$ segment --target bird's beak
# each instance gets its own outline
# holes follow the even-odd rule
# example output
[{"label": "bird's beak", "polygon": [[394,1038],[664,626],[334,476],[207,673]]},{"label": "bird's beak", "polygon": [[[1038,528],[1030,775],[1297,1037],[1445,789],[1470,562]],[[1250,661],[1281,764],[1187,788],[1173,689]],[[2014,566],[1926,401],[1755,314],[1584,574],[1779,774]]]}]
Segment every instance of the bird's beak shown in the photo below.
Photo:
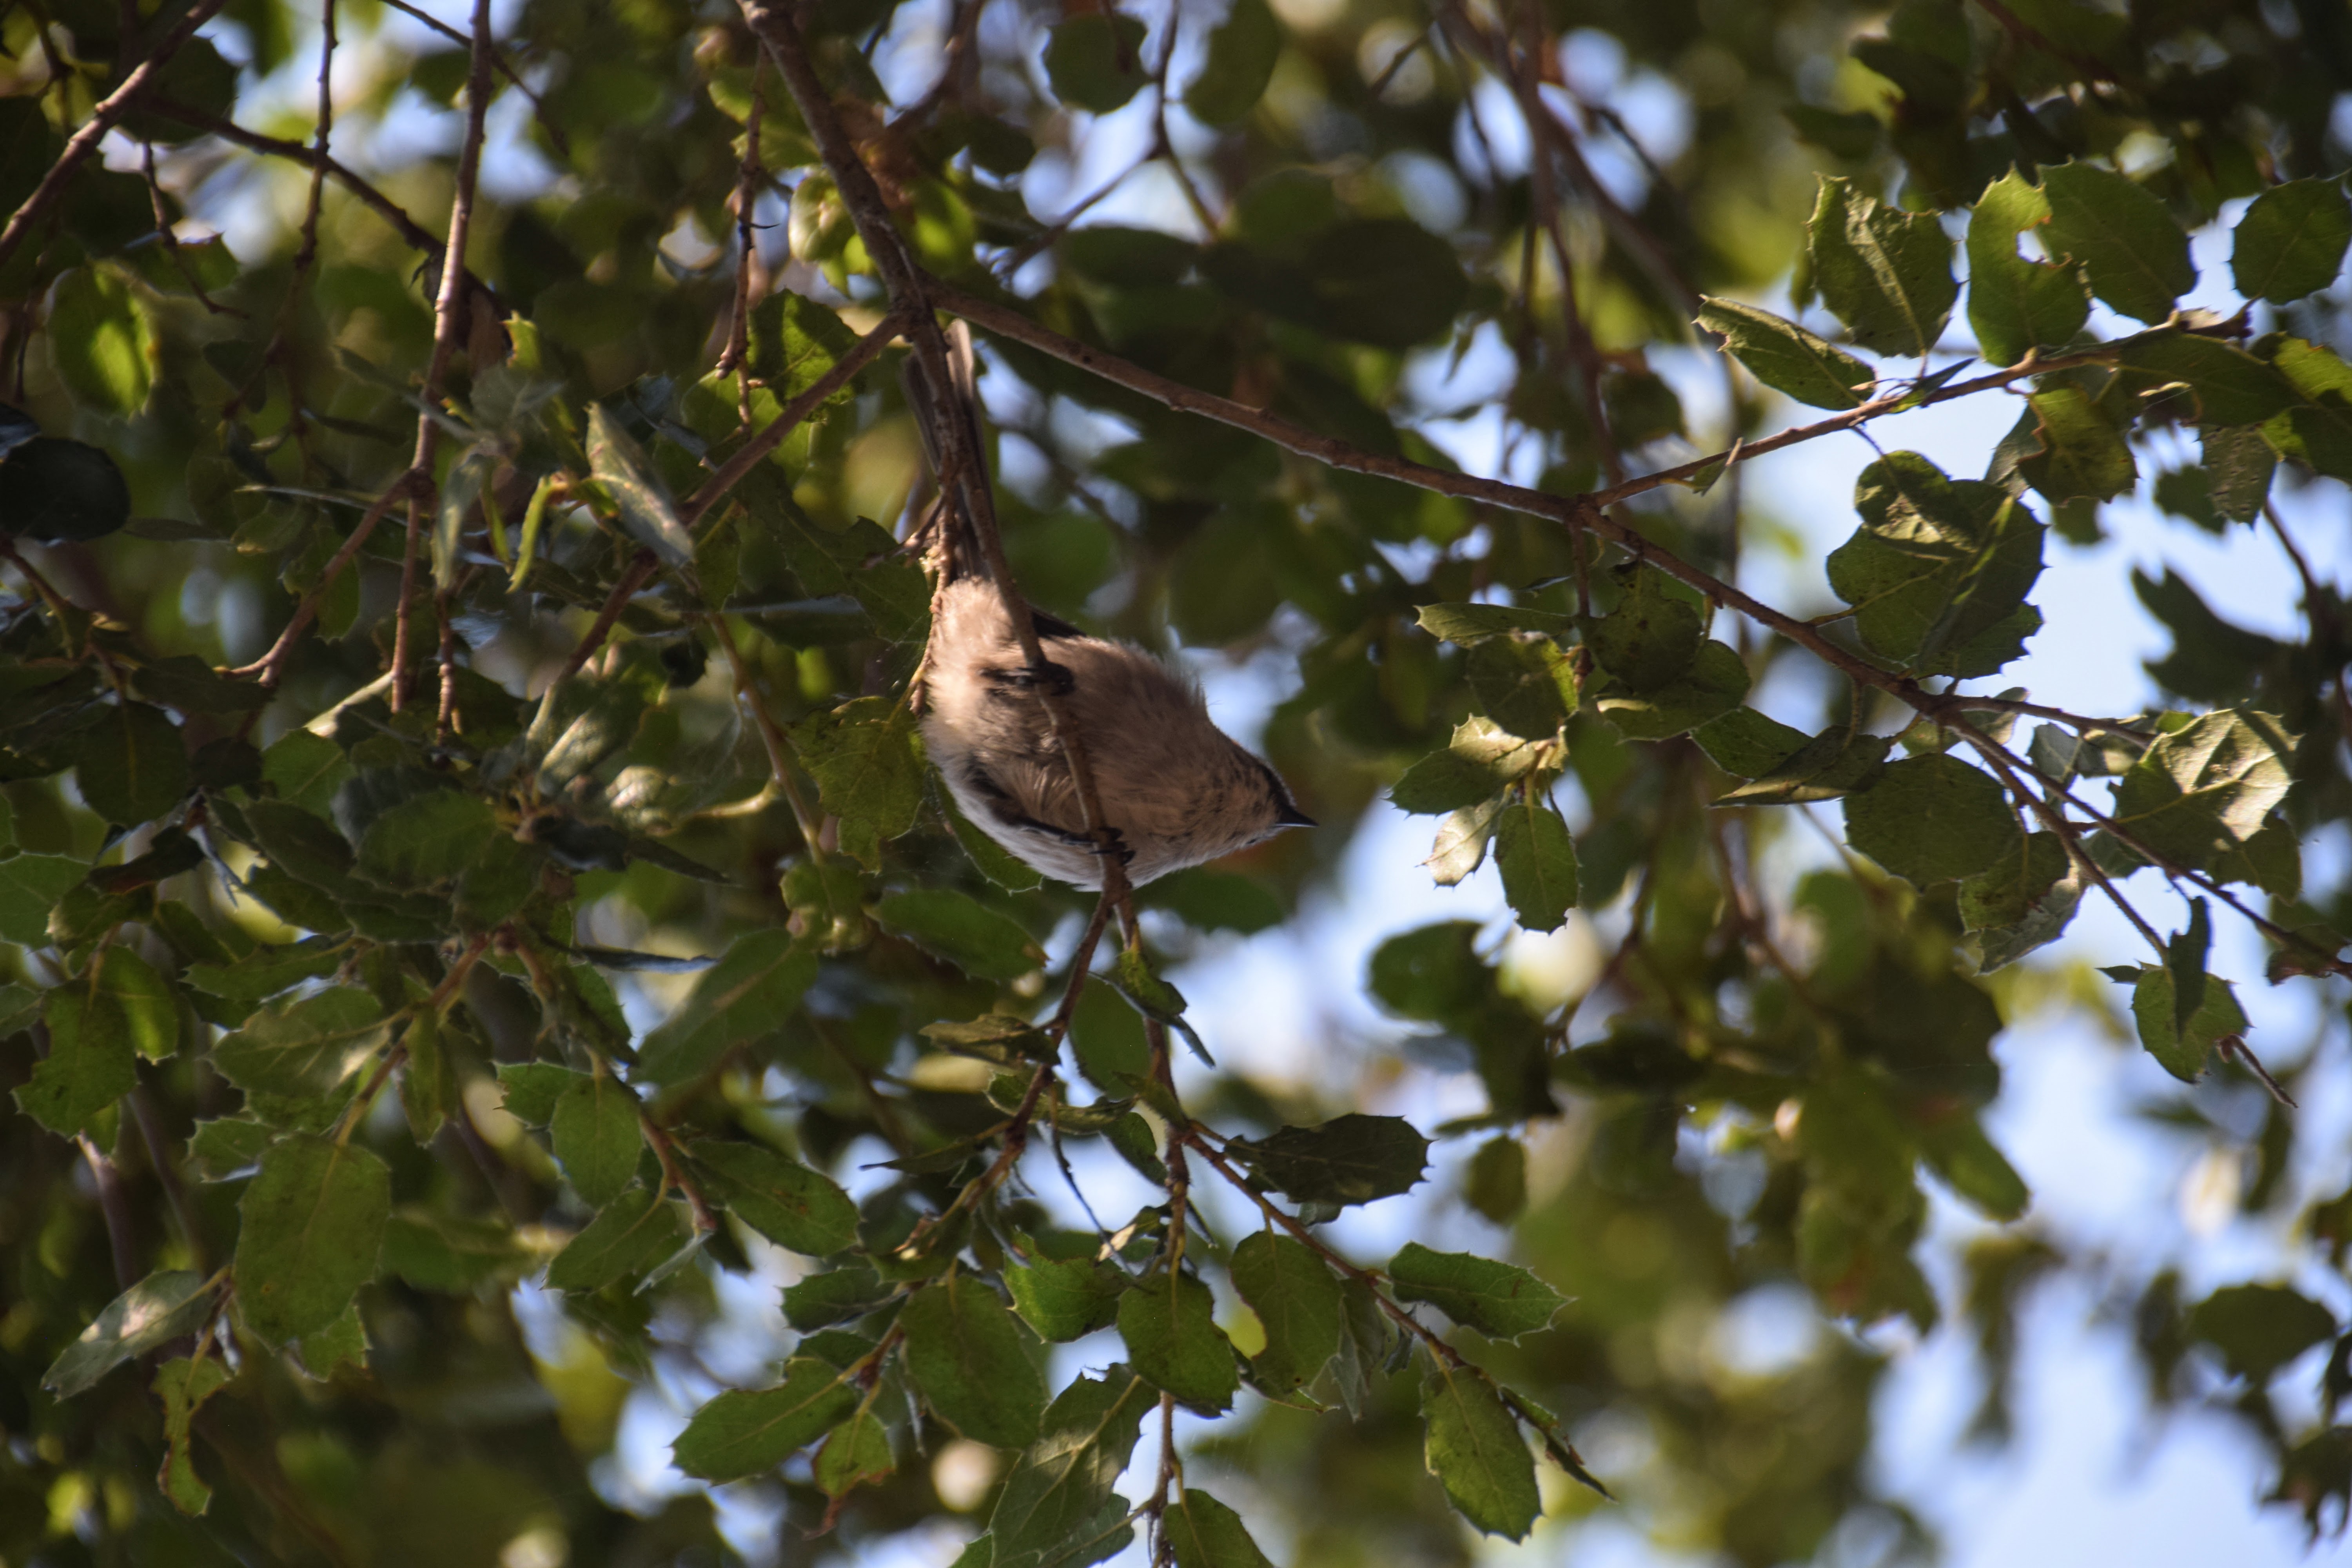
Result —
[{"label": "bird's beak", "polygon": [[1317,820],[1307,816],[1293,803],[1285,802],[1275,826],[1281,828],[1298,827],[1316,827],[1320,825]]}]

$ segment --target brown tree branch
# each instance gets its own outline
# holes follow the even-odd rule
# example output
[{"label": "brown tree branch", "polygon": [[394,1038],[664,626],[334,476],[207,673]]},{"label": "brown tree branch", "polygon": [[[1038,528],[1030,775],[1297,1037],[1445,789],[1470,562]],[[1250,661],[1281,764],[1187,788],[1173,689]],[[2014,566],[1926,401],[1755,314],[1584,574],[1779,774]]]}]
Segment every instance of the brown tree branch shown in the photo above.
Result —
[{"label": "brown tree branch", "polygon": [[320,168],[393,226],[406,245],[437,258],[445,243],[415,222],[403,208],[365,179],[324,153],[302,143],[253,132],[226,119],[157,93],[145,109],[195,128],[220,140],[262,155],[282,158],[313,168]]},{"label": "brown tree branch", "polygon": [[723,463],[679,508],[679,523],[689,531],[698,527],[713,507],[796,428],[887,348],[901,332],[906,317],[895,311],[864,336],[809,387],[784,405],[773,419]]},{"label": "brown tree branch", "polygon": [[227,0],[196,0],[169,32],[114,90],[96,105],[89,119],[76,131],[40,183],[0,230],[0,264],[5,264],[33,227],[62,196],[74,174],[98,149],[108,132],[138,102],[175,54],[224,6]]}]

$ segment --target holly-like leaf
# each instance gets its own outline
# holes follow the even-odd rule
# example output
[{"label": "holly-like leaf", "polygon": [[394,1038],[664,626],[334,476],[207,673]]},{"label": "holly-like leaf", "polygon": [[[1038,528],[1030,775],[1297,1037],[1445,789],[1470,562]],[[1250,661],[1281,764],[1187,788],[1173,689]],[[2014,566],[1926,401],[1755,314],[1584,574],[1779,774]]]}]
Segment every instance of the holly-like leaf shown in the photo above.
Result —
[{"label": "holly-like leaf", "polygon": [[682,528],[669,501],[651,478],[644,451],[599,404],[590,405],[587,448],[593,473],[616,504],[624,528],[672,567],[689,564],[694,557],[694,539]]},{"label": "holly-like leaf", "polygon": [[2055,505],[2076,500],[2104,500],[2133,489],[2138,478],[2136,465],[2123,436],[2078,385],[2054,382],[2027,396],[2042,450],[2019,461],[2018,470],[2043,498]]},{"label": "holly-like leaf", "polygon": [[310,994],[265,1012],[215,1045],[210,1057],[215,1070],[247,1091],[313,1100],[331,1092],[387,1043],[391,1024],[374,995],[355,987],[340,987]]},{"label": "holly-like leaf", "polygon": [[34,1068],[29,1079],[13,1091],[19,1108],[56,1133],[68,1138],[83,1132],[124,1094],[137,1086],[136,1053],[129,1020],[116,997],[94,983],[97,976],[85,973],[43,994],[42,1016],[50,1034],[49,1051]]},{"label": "holly-like leaf", "polygon": [[1563,925],[1578,897],[1578,865],[1573,837],[1557,810],[1541,799],[1519,799],[1507,804],[1499,815],[1495,850],[1506,897],[1522,929],[1550,932]]},{"label": "holly-like leaf", "polygon": [[[1811,739],[1801,736],[1796,747],[1745,784],[1715,799],[1716,805],[1757,805],[1795,804],[1835,798],[1872,787],[1882,773],[1884,759],[1893,743],[1892,737],[1856,735],[1849,727],[1839,724]],[[1703,733],[1693,735],[1705,749],[1709,742]],[[1750,710],[1742,710],[1725,718],[1735,719]],[[1726,738],[1716,742],[1729,749]]]},{"label": "holly-like leaf", "polygon": [[62,855],[18,854],[0,859],[0,939],[28,947],[46,945],[50,910],[68,890],[83,880],[89,868],[81,862]]},{"label": "holly-like leaf", "polygon": [[678,1011],[646,1037],[639,1059],[644,1073],[659,1083],[678,1083],[706,1071],[730,1050],[778,1030],[816,978],[819,963],[816,952],[780,928],[752,931],[738,938],[719,962],[701,974]]},{"label": "holly-like leaf", "polygon": [[1704,638],[1705,621],[1699,608],[1660,571],[1637,565],[1625,579],[1625,591],[1616,608],[1586,627],[1585,643],[1596,661],[1626,690],[1646,693],[1665,686],[1689,667]]},{"label": "holly-like leaf", "polygon": [[152,1387],[164,1404],[164,1433],[168,1451],[159,1477],[160,1488],[179,1511],[192,1518],[205,1513],[212,1495],[210,1487],[198,1476],[194,1464],[191,1426],[196,1410],[230,1378],[226,1367],[215,1356],[194,1361],[183,1357],[171,1360],[159,1368]]},{"label": "holly-like leaf", "polygon": [[1579,705],[1580,690],[1571,665],[1557,642],[1545,637],[1510,637],[1484,639],[1469,649],[1464,672],[1472,692],[1485,714],[1507,732],[1533,742],[1550,738]]},{"label": "holly-like leaf", "polygon": [[149,1275],[112,1300],[44,1373],[40,1383],[60,1399],[71,1398],[90,1389],[115,1366],[144,1355],[172,1340],[196,1331],[215,1300],[209,1281],[201,1274],[187,1270],[163,1270]]},{"label": "holly-like leaf", "polygon": [[78,748],[76,780],[86,804],[110,824],[129,827],[152,820],[172,811],[188,793],[193,779],[182,733],[163,710],[144,703],[124,700],[107,710],[103,719],[82,736]]},{"label": "holly-like leaf", "polygon": [[1420,607],[1416,623],[1433,637],[1463,646],[1473,646],[1487,638],[1520,633],[1532,633],[1557,639],[1574,630],[1575,617],[1536,608],[1482,604],[1431,604]]},{"label": "holly-like leaf", "polygon": [[1695,324],[1725,339],[1725,348],[1760,381],[1802,404],[1826,409],[1850,409],[1868,401],[1874,388],[1874,375],[1866,363],[1793,322],[1752,306],[1712,297],[1706,299]]},{"label": "holly-like leaf", "polygon": [[100,538],[121,529],[128,522],[132,500],[129,486],[113,458],[99,447],[68,438],[37,436],[12,447],[0,460],[0,532],[41,542],[80,542]]},{"label": "holly-like leaf", "polygon": [[1863,525],[1826,561],[1832,587],[1855,609],[1854,626],[1869,647],[1890,658],[1953,674],[1991,673],[1967,656],[1977,639],[2021,610],[2042,569],[2042,525],[2000,487],[1976,480],[1951,480],[1916,453],[1897,452],[1872,463],[1857,479],[1855,502]]},{"label": "holly-like leaf", "polygon": [[549,1119],[552,1152],[574,1190],[590,1206],[599,1208],[617,1197],[634,1178],[644,1149],[635,1099],[611,1073],[577,1074],[553,1104]]},{"label": "holly-like leaf", "polygon": [[2352,244],[2352,207],[2338,179],[2305,179],[2272,186],[2254,198],[2234,228],[2231,268],[2238,292],[2247,300],[2263,299],[2276,304],[2287,303],[2329,286],[2340,273],[2347,246]]},{"label": "holly-like leaf", "polygon": [[885,929],[981,979],[1013,981],[1042,965],[1044,952],[1021,926],[964,894],[949,889],[927,889],[887,895],[875,905],[875,918]]},{"label": "holly-like leaf", "polygon": [[2015,847],[2022,832],[2001,785],[1989,774],[1945,752],[1932,752],[1889,763],[1872,789],[1843,802],[1847,843],[1921,889],[1944,880],[1976,876]]},{"label": "holly-like leaf", "polygon": [[1455,728],[1449,748],[1423,758],[1406,771],[1391,791],[1391,799],[1400,809],[1415,814],[1446,813],[1476,805],[1535,766],[1541,754],[1536,746],[1484,718],[1473,717]]},{"label": "holly-like leaf", "polygon": [[1213,1321],[1213,1300],[1207,1284],[1180,1269],[1163,1269],[1120,1297],[1117,1321],[1136,1371],[1185,1406],[1205,1414],[1219,1414],[1230,1408],[1239,1381],[1233,1346]]},{"label": "holly-like leaf", "polygon": [[1019,1458],[1005,1479],[988,1524],[993,1568],[1048,1568],[1068,1561],[1073,1542],[1094,1542],[1109,1532],[1094,1527],[1112,1500],[1112,1487],[1127,1467],[1145,1415],[1157,1403],[1157,1391],[1122,1363],[1113,1363],[1099,1379],[1081,1375],[1066,1387],[1045,1412],[1037,1441]]},{"label": "holly-like leaf", "polygon": [[2047,223],[2051,212],[2045,195],[2014,169],[1988,187],[1971,213],[1966,244],[1969,261],[1969,317],[1985,359],[1994,364],[2015,364],[2035,347],[2055,348],[2070,342],[2087,321],[2088,293],[2076,268],[2024,259],[2018,252],[2017,237]]},{"label": "holly-like leaf", "polygon": [[1179,1568],[1273,1568],[1273,1564],[1250,1536],[1238,1514],[1205,1491],[1187,1486],[1163,1517],[1162,1527]]},{"label": "holly-like leaf", "polygon": [[1850,329],[1856,343],[1881,353],[1925,356],[1940,337],[1958,289],[1951,269],[1952,245],[1932,213],[1905,213],[1858,193],[1847,179],[1830,177],[1822,181],[1818,203],[1807,228],[1811,279],[1824,304]]},{"label": "holly-like leaf", "polygon": [[714,1482],[731,1481],[772,1470],[857,1409],[859,1394],[838,1371],[814,1356],[796,1356],[786,1362],[782,1384],[758,1391],[730,1390],[703,1405],[672,1445],[673,1461],[684,1473]]},{"label": "holly-like leaf", "polygon": [[2153,379],[2159,385],[2178,384],[2186,387],[2197,402],[2200,425],[2210,426],[2257,426],[2296,405],[2304,398],[2301,390],[2274,365],[2222,339],[2185,331],[2167,331],[2132,339],[2118,356],[2118,363],[2126,371]]},{"label": "holly-like leaf", "polygon": [[753,1143],[702,1141],[689,1146],[694,1159],[707,1171],[706,1192],[746,1224],[778,1245],[810,1257],[826,1257],[845,1249],[856,1237],[856,1209],[845,1194],[822,1173],[771,1150]]},{"label": "holly-like leaf", "polygon": [[281,1343],[327,1327],[341,1314],[361,1285],[374,1278],[390,1203],[390,1173],[381,1159],[363,1147],[294,1132],[271,1144],[239,1205],[241,1219],[235,1260],[237,1306],[247,1327],[267,1342]]},{"label": "holly-like leaf", "polygon": [[556,1255],[548,1267],[545,1282],[550,1289],[588,1293],[631,1275],[644,1275],[675,1254],[685,1238],[685,1228],[674,1206],[641,1184],[628,1189],[608,1205]]},{"label": "holly-like leaf", "polygon": [[906,1363],[909,1373],[930,1407],[965,1437],[1002,1447],[1024,1447],[1037,1438],[1046,1392],[1036,1366],[1028,1357],[1017,1321],[991,1287],[968,1272],[955,1271],[909,1298],[898,1318],[906,1336]]},{"label": "holly-like leaf", "polygon": [[1234,1287],[1257,1316],[1266,1342],[1253,1362],[1256,1381],[1276,1392],[1300,1390],[1310,1384],[1339,1351],[1343,1329],[1344,1305],[1339,1281],[1328,1266],[1300,1242],[1269,1230],[1254,1234],[1234,1247],[1230,1267]]},{"label": "holly-like leaf", "polygon": [[2197,279],[2187,236],[2157,196],[2124,174],[2079,161],[2043,170],[2043,189],[2051,215],[2043,235],[2049,250],[2083,264],[2095,296],[2119,312],[2153,326],[2168,319],[2177,299],[2193,287]]},{"label": "holly-like leaf", "polygon": [[374,817],[358,845],[355,868],[363,876],[391,888],[424,890],[450,884],[484,861],[499,832],[493,807],[479,796],[446,790],[429,793],[395,804]]},{"label": "holly-like leaf", "polygon": [[824,810],[842,819],[841,848],[870,869],[878,866],[879,844],[900,837],[913,826],[923,798],[924,773],[911,714],[905,705],[881,698],[857,698],[831,710],[814,713],[793,727],[792,740],[795,754],[816,781]]},{"label": "holly-like leaf", "polygon": [[2132,1012],[2141,1044],[2170,1075],[2191,1083],[2203,1074],[2216,1044],[2223,1037],[2243,1034],[2249,1025],[2228,981],[2204,973],[2201,998],[2184,1021],[2174,974],[2163,964],[2151,964],[2141,967],[2132,998]]},{"label": "holly-like leaf", "polygon": [[164,1061],[177,1051],[180,1041],[180,1001],[162,974],[132,948],[118,945],[106,951],[98,973],[98,984],[102,992],[112,997],[121,1011],[127,1034],[137,1054],[149,1060]]},{"label": "holly-like leaf", "polygon": [[1509,1341],[1547,1327],[1566,1300],[1524,1268],[1469,1254],[1435,1252],[1416,1242],[1408,1244],[1391,1261],[1388,1271],[1398,1300],[1433,1304],[1455,1321],[1495,1339]]},{"label": "holly-like leaf", "polygon": [[1490,1385],[1469,1370],[1433,1357],[1422,1391],[1426,1467],[1441,1482],[1452,1505],[1478,1531],[1515,1541],[1523,1540],[1542,1510],[1533,1460],[1517,1422]]},{"label": "holly-like leaf", "polygon": [[888,1477],[897,1467],[886,1426],[872,1411],[861,1411],[833,1430],[814,1459],[814,1473],[820,1489],[829,1497],[839,1498],[862,1483]]},{"label": "holly-like leaf", "polygon": [[2295,741],[2274,716],[2252,711],[2207,713],[2156,742],[2125,774],[2117,789],[2113,816],[2120,828],[2173,862],[2203,870],[2254,837],[2272,809],[2285,796]]},{"label": "holly-like leaf", "polygon": [[1019,1316],[1044,1339],[1057,1342],[1069,1342],[1110,1324],[1116,1318],[1119,1298],[1127,1287],[1127,1278],[1112,1266],[1093,1258],[1055,1258],[1040,1257],[1026,1264],[1007,1264],[1004,1279]]},{"label": "holly-like leaf", "polygon": [[1695,656],[1678,675],[1660,687],[1633,695],[1611,691],[1599,698],[1598,709],[1626,739],[1650,741],[1669,739],[1737,709],[1748,691],[1752,680],[1746,665],[1731,647],[1716,639],[1701,642]]},{"label": "holly-like leaf", "polygon": [[1404,1193],[1420,1182],[1427,1165],[1428,1141],[1402,1118],[1349,1113],[1311,1128],[1286,1127],[1263,1141],[1235,1141],[1232,1148],[1268,1185],[1301,1202],[1340,1205],[1363,1204]]}]

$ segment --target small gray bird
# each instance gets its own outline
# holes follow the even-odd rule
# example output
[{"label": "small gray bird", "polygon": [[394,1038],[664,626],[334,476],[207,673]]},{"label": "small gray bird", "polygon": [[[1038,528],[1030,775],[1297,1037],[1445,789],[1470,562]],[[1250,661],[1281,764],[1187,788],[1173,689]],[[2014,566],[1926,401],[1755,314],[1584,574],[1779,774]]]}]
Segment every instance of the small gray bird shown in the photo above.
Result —
[{"label": "small gray bird", "polygon": [[[1048,670],[1092,769],[1107,824],[1115,831],[1129,879],[1134,885],[1255,845],[1288,827],[1313,826],[1272,769],[1214,726],[1196,689],[1139,647],[1086,636],[1069,624],[1032,610]],[[1014,856],[1048,876],[1093,890],[1103,884],[1098,848],[1087,836],[1074,784],[997,588],[984,577],[966,576],[947,584],[940,597],[931,633],[922,733],[928,751],[968,818]]]},{"label": "small gray bird", "polygon": [[[1253,846],[1288,827],[1317,826],[1297,806],[1274,770],[1213,725],[1198,689],[1141,647],[1087,636],[1073,626],[1027,606],[1045,664],[1033,670],[1015,636],[1002,593],[982,570],[961,505],[950,505],[952,531],[936,554],[941,575],[928,651],[922,731],[925,745],[965,816],[1008,852],[1046,875],[1090,890],[1102,887],[1101,847],[1087,832],[1084,812],[1037,684],[1050,682],[1089,763],[1100,805],[1130,883],[1136,884]],[[950,332],[950,388],[945,398],[930,398],[918,361],[908,361],[908,390],[936,474],[942,459],[926,416],[963,421],[967,450],[980,450],[969,330],[958,321]],[[950,492],[961,490],[964,477],[941,475]]]}]

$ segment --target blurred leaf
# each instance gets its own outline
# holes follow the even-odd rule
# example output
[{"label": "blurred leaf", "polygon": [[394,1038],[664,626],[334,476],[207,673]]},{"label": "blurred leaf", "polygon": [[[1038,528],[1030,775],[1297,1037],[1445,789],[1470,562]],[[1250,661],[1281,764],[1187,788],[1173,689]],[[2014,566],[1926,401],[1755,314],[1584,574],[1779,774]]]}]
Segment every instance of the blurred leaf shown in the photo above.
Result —
[{"label": "blurred leaf", "polygon": [[1538,609],[1482,604],[1430,604],[1419,607],[1417,624],[1424,630],[1442,640],[1470,647],[1487,638],[1525,632],[1558,638],[1574,630],[1575,617]]},{"label": "blurred leaf", "polygon": [[752,931],[738,938],[719,963],[700,975],[686,999],[667,1021],[646,1034],[640,1048],[639,1069],[656,1082],[678,1083],[707,1071],[729,1051],[779,1030],[816,977],[819,966],[816,953],[782,930]]},{"label": "blurred leaf", "polygon": [[380,1002],[363,989],[339,987],[310,994],[268,1010],[215,1044],[210,1058],[215,1070],[247,1091],[308,1099],[325,1096],[345,1081],[388,1042],[391,1026]]},{"label": "blurred leaf", "polygon": [[2323,1306],[2286,1286],[2255,1283],[2233,1285],[2217,1289],[2189,1310],[2189,1331],[2196,1339],[2216,1347],[2232,1373],[2264,1384],[2305,1352],[2338,1332],[2334,1315]]},{"label": "blurred leaf", "polygon": [[0,460],[0,530],[16,537],[46,542],[76,542],[98,539],[122,528],[129,519],[132,499],[127,483],[113,458],[96,447],[60,437],[38,437],[13,446]]},{"label": "blurred leaf", "polygon": [[0,939],[34,948],[47,944],[49,911],[66,892],[82,881],[89,868],[80,862],[63,856],[16,854],[0,859]]},{"label": "blurred leaf", "polygon": [[1071,107],[1104,115],[1122,107],[1152,79],[1142,54],[1147,26],[1139,19],[1114,12],[1077,16],[1053,26],[1045,55],[1045,70],[1055,96]]},{"label": "blurred leaf", "polygon": [[590,406],[587,449],[594,477],[613,498],[625,531],[672,567],[690,564],[694,557],[694,539],[680,525],[668,500],[648,474],[646,455],[598,403]]},{"label": "blurred leaf", "polygon": [[2028,395],[2042,450],[2020,461],[2019,470],[2041,495],[2054,504],[2079,499],[2104,500],[2135,489],[2138,473],[2126,441],[2087,395],[2076,385],[2054,382]]},{"label": "blurred leaf", "polygon": [[60,1399],[69,1399],[89,1390],[115,1366],[149,1353],[170,1341],[195,1331],[214,1305],[215,1296],[205,1276],[189,1270],[161,1270],[148,1276],[113,1300],[43,1373],[40,1384]]},{"label": "blurred leaf", "polygon": [[326,1327],[342,1314],[359,1287],[374,1278],[390,1203],[390,1174],[383,1163],[370,1151],[298,1132],[281,1137],[262,1155],[259,1172],[242,1197],[235,1262],[237,1308],[246,1325],[265,1342],[280,1343]]},{"label": "blurred leaf", "polygon": [[1976,876],[2017,846],[2022,834],[2004,790],[1990,775],[1947,753],[1933,752],[1888,763],[1874,787],[1843,802],[1847,843],[1890,870],[1922,889],[1940,881]]},{"label": "blurred leaf", "polygon": [[1426,756],[1405,772],[1391,791],[1391,799],[1400,809],[1417,814],[1438,814],[1475,805],[1522,775],[1538,762],[1541,753],[1534,745],[1484,718],[1473,717],[1456,727],[1447,750]]},{"label": "blurred leaf", "polygon": [[692,1156],[707,1171],[706,1192],[747,1225],[778,1245],[810,1257],[829,1257],[848,1247],[856,1237],[856,1212],[849,1198],[826,1176],[781,1154],[752,1143],[699,1141],[689,1146]]},{"label": "blurred leaf", "polygon": [[79,268],[64,275],[51,298],[47,326],[57,373],[79,404],[93,412],[126,420],[142,412],[153,389],[160,350],[155,326],[143,302],[119,274],[106,268]]},{"label": "blurred leaf", "polygon": [[1274,1568],[1251,1537],[1239,1516],[1230,1508],[1199,1489],[1187,1485],[1164,1516],[1162,1526],[1178,1568]]},{"label": "blurred leaf", "polygon": [[179,729],[159,708],[126,700],[106,710],[103,720],[83,736],[76,761],[76,781],[86,803],[108,823],[132,827],[171,812],[188,793],[191,778],[186,749]]},{"label": "blurred leaf", "polygon": [[1064,1259],[1038,1256],[1026,1265],[1008,1264],[1003,1274],[1015,1310],[1042,1338],[1057,1343],[1074,1341],[1114,1322],[1126,1279],[1112,1267],[1089,1258]]},{"label": "blurred leaf", "polygon": [[683,1238],[685,1229],[673,1206],[642,1185],[629,1188],[609,1204],[558,1253],[547,1268],[546,1288],[569,1292],[592,1292],[629,1276],[644,1274],[675,1253]]},{"label": "blurred leaf", "polygon": [[135,1049],[130,1022],[117,997],[96,984],[98,976],[87,973],[43,994],[42,1017],[49,1034],[49,1050],[13,1094],[20,1109],[53,1131],[68,1138],[89,1130],[98,1118],[138,1083]]},{"label": "blurred leaf", "polygon": [[875,905],[875,918],[884,928],[980,978],[1011,982],[1042,964],[1043,952],[1020,926],[963,894],[945,889],[929,889],[889,894]]},{"label": "blurred leaf", "polygon": [[1578,874],[1574,841],[1559,814],[1546,802],[1527,797],[1508,804],[1499,816],[1495,851],[1506,897],[1522,929],[1541,931],[1558,931],[1577,903]]},{"label": "blurred leaf", "polygon": [[1226,126],[1241,120],[1257,104],[1270,79],[1284,39],[1281,28],[1265,0],[1236,0],[1223,20],[1211,33],[1202,70],[1186,89],[1183,101],[1191,115],[1208,126]]},{"label": "blurred leaf", "polygon": [[182,1513],[193,1517],[207,1512],[212,1489],[199,1478],[193,1462],[191,1425],[196,1410],[230,1378],[229,1373],[219,1360],[210,1357],[193,1362],[184,1357],[169,1361],[158,1369],[152,1386],[164,1404],[164,1432],[168,1453],[158,1481],[165,1494]]},{"label": "blurred leaf", "polygon": [[886,1426],[869,1411],[860,1411],[832,1432],[814,1461],[814,1473],[820,1489],[831,1497],[839,1498],[863,1482],[887,1478],[897,1467]]},{"label": "blurred leaf", "polygon": [[[1798,804],[1840,797],[1872,788],[1884,773],[1884,759],[1893,742],[1890,737],[1854,734],[1847,726],[1838,725],[1808,739],[1790,730],[1801,742],[1745,784],[1718,797],[1711,804],[1727,806]],[[1718,731],[1714,744],[1744,763],[1768,748],[1751,742],[1743,744]],[[1753,710],[1740,710],[1702,728],[1711,731]],[[1709,740],[1703,734],[1693,735],[1706,749]],[[1775,733],[1771,744],[1779,745],[1780,737]]]},{"label": "blurred leaf", "polygon": [[607,1072],[578,1076],[555,1100],[548,1120],[554,1156],[577,1194],[592,1207],[600,1208],[615,1199],[634,1178],[645,1144],[639,1131],[637,1104],[628,1089]]},{"label": "blurred leaf", "polygon": [[993,1568],[1044,1568],[1066,1560],[1071,1542],[1101,1534],[1090,1527],[1112,1499],[1112,1488],[1128,1465],[1144,1416],[1156,1402],[1155,1391],[1122,1363],[1112,1363],[1099,1380],[1082,1374],[1066,1386],[1045,1411],[1038,1441],[1018,1458],[1006,1477],[988,1522]]}]

